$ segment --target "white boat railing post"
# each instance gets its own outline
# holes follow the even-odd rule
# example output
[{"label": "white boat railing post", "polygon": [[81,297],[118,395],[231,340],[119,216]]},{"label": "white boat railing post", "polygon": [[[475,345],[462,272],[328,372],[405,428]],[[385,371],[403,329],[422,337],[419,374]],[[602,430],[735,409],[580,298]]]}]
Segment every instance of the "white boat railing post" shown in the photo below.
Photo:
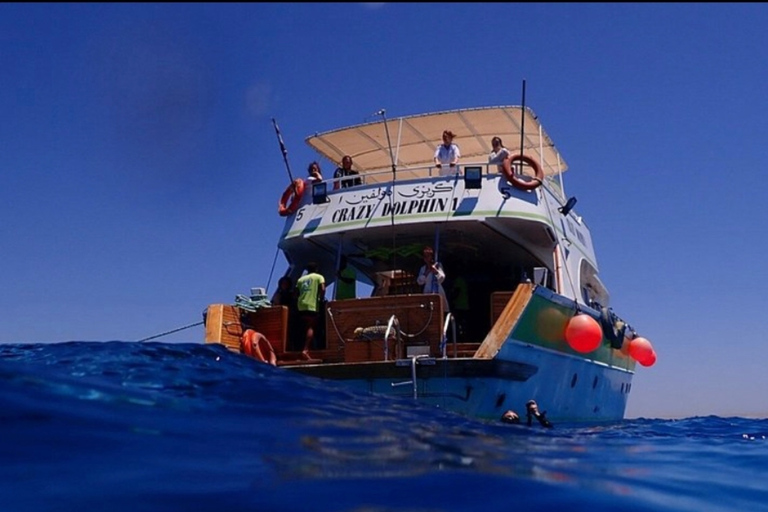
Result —
[{"label": "white boat railing post", "polygon": [[449,325],[451,328],[453,344],[453,358],[457,357],[457,342],[456,325],[455,318],[450,312],[446,314],[445,322],[443,328],[442,336],[440,344],[441,351],[441,355],[443,359],[447,359],[447,339]]},{"label": "white boat railing post", "polygon": [[396,329],[396,339],[398,343],[400,340],[400,335],[399,321],[394,313],[390,318],[388,322],[387,328],[385,332],[384,339],[384,360],[387,361],[389,360],[388,355],[388,342],[390,334],[392,331],[392,329]]}]

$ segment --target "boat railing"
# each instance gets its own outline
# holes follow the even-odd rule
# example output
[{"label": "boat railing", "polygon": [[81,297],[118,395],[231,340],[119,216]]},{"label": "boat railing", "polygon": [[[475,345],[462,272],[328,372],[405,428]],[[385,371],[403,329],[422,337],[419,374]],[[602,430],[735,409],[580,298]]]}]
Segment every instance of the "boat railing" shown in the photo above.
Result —
[{"label": "boat railing", "polygon": [[399,353],[402,349],[402,339],[399,322],[396,315],[394,313],[390,318],[388,322],[384,337],[384,360],[388,362],[389,356],[388,341],[391,335],[395,334],[396,347],[394,352]]},{"label": "boat railing", "polygon": [[[453,167],[449,167],[445,166],[441,168],[434,166],[399,167],[393,172],[391,168],[378,170],[368,171],[352,178],[360,178],[362,185],[366,185],[391,182],[393,178],[393,173],[396,181],[404,181],[414,179],[442,177],[463,177],[465,173],[465,168],[480,168],[482,171],[482,175],[499,174],[497,164],[490,164],[486,161],[480,162],[473,162],[463,162]],[[328,179],[326,180],[334,190],[342,190],[341,182],[353,179],[348,176]]]},{"label": "boat railing", "polygon": [[449,311],[445,316],[445,320],[442,331],[442,335],[440,343],[440,349],[442,358],[447,360],[447,341],[449,328],[451,328],[452,341],[453,347],[453,358],[457,357],[458,350],[457,343],[456,323],[455,318]]},{"label": "boat railing", "polygon": [[[393,172],[391,168],[369,171],[353,177],[348,176],[326,179],[329,189],[328,193],[341,192],[350,189],[342,187],[342,182],[358,178],[362,184],[349,187],[354,188],[371,185],[391,183],[393,179],[397,182],[441,177],[446,178],[468,178],[467,169],[473,169],[472,176],[476,179],[481,179],[486,176],[494,177],[500,174],[497,164],[485,161],[470,161],[462,162],[452,168],[445,167],[439,168],[433,165],[428,166],[400,167]],[[561,187],[558,181],[550,177],[545,179],[542,186],[558,197],[562,197]],[[526,174],[532,175],[531,171],[527,169]]]}]

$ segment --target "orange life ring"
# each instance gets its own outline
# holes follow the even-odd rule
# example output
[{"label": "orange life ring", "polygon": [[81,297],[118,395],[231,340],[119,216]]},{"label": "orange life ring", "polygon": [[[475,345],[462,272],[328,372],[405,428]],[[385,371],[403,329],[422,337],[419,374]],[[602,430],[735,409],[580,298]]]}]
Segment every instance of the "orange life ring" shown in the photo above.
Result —
[{"label": "orange life ring", "polygon": [[[542,184],[544,177],[543,170],[536,160],[528,156],[522,154],[518,154],[504,160],[502,168],[505,177],[514,187],[524,190],[533,190]],[[511,162],[520,161],[529,165],[534,169],[535,176],[532,180],[522,180],[519,175],[513,172],[511,166]]]},{"label": "orange life ring", "polygon": [[305,182],[301,179],[295,179],[286,189],[282,195],[279,204],[278,212],[280,216],[287,216],[296,212],[303,196],[305,189]]},{"label": "orange life ring", "polygon": [[[241,351],[247,355],[256,359],[262,362],[276,366],[277,359],[275,351],[268,340],[263,334],[259,333],[252,329],[247,329],[243,334],[241,340]],[[269,356],[269,360],[263,355],[266,351]]]}]

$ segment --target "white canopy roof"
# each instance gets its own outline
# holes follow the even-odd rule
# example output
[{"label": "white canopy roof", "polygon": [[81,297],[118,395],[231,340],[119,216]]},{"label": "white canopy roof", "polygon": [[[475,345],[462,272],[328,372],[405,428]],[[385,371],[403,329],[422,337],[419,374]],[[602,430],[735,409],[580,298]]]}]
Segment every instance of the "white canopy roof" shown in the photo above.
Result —
[{"label": "white canopy roof", "polygon": [[[399,117],[386,120],[386,130],[384,120],[339,129],[317,134],[306,139],[307,143],[327,159],[338,164],[345,154],[353,158],[353,168],[363,173],[392,169],[392,156],[396,159],[397,174],[410,168],[432,166],[435,149],[442,143],[442,131],[449,130],[455,134],[454,142],[459,146],[461,154],[461,164],[474,163],[485,163],[491,151],[491,138],[499,136],[507,148],[514,153],[519,153],[522,125],[525,135],[523,145],[525,154],[534,158],[540,163],[546,177],[566,171],[567,166],[549,137],[540,125],[534,112],[526,106],[524,124],[522,118],[523,106],[497,106],[455,110]],[[387,137],[388,128],[392,149],[391,157]]]}]

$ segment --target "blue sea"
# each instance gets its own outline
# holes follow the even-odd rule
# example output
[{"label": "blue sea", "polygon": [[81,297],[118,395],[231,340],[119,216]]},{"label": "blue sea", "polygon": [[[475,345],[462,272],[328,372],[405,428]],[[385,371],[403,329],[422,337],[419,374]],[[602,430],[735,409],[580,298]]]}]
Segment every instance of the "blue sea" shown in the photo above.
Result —
[{"label": "blue sea", "polygon": [[607,510],[628,511],[768,511],[768,420],[712,416],[672,420],[642,419],[595,425],[557,425],[552,429],[470,419],[408,400],[350,393],[336,383],[299,375],[230,352],[218,345],[147,342],[65,342],[46,344],[2,344],[0,348],[0,512],[81,511],[295,511],[380,512]]}]

